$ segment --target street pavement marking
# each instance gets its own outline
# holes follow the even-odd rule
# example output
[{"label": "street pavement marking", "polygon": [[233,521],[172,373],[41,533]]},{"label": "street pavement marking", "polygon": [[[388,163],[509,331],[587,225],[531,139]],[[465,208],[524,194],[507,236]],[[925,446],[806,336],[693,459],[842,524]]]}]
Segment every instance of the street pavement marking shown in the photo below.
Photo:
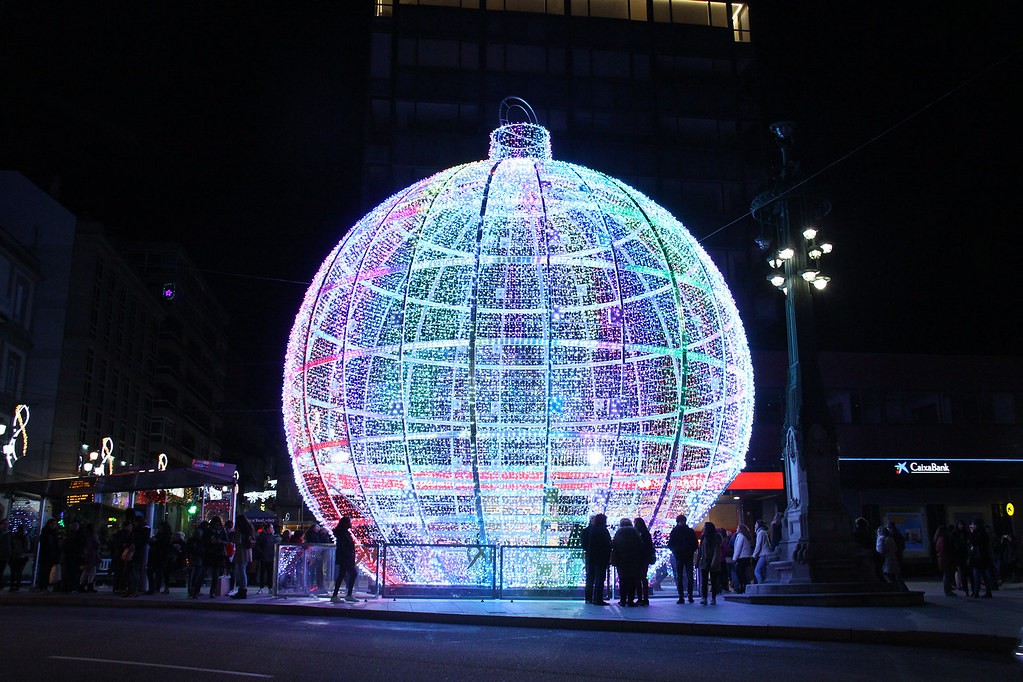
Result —
[{"label": "street pavement marking", "polygon": [[272,675],[260,674],[226,670],[184,666],[141,662],[125,661],[113,659],[108,659],[62,656],[48,656],[53,659],[79,661],[128,665],[147,667],[152,667],[182,670],[217,673],[221,674],[262,678],[272,678]]}]

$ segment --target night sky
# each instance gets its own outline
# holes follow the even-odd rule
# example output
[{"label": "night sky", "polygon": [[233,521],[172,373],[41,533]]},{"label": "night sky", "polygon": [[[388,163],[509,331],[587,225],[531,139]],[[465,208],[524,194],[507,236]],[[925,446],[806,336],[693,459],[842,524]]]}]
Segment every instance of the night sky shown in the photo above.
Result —
[{"label": "night sky", "polygon": [[[364,42],[351,31],[350,3],[269,4],[199,3],[126,5],[12,2],[0,4],[0,168],[19,170],[46,190],[59,177],[60,201],[73,211],[102,221],[113,237],[179,240],[223,298],[232,319],[232,376],[245,378],[252,410],[279,411],[280,374],[287,332],[303,291],[322,259],[362,212],[356,185]],[[761,54],[766,120],[793,119],[802,166],[835,205],[821,229],[836,245],[828,266],[834,280],[815,310],[823,350],[1018,354],[1020,192],[1018,185],[1021,142],[1015,93],[1023,60],[1019,10],[1011,2],[947,9],[942,2],[814,3],[785,1],[753,4],[754,39]],[[401,188],[380,188],[378,200]]]}]

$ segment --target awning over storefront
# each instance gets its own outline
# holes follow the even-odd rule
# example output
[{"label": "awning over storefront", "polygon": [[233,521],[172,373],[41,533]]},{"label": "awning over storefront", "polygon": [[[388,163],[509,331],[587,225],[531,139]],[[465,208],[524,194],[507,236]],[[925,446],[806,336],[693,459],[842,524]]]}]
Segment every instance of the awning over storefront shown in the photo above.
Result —
[{"label": "awning over storefront", "polygon": [[193,468],[157,471],[142,471],[102,476],[73,477],[11,482],[0,485],[5,494],[20,493],[32,494],[50,498],[64,497],[70,494],[80,495],[196,487],[215,485],[233,485],[235,481],[233,475],[226,475],[220,472]]}]

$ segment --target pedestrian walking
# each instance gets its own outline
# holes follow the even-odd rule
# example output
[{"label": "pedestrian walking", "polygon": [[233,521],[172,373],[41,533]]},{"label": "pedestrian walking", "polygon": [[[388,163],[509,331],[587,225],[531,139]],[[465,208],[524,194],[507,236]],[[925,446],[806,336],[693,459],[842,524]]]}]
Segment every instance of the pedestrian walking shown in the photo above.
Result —
[{"label": "pedestrian walking", "polygon": [[332,533],[336,539],[336,578],[331,603],[338,603],[342,601],[337,595],[343,579],[345,583],[346,593],[343,601],[355,602],[359,601],[353,596],[354,585],[357,577],[356,548],[357,543],[351,531],[351,518],[347,516],[342,516]]},{"label": "pedestrian walking", "polygon": [[898,558],[897,544],[891,534],[891,529],[886,526],[882,526],[877,529],[876,551],[883,557],[882,568],[882,573],[886,581],[895,585],[901,591],[908,591],[908,588],[902,578]]}]

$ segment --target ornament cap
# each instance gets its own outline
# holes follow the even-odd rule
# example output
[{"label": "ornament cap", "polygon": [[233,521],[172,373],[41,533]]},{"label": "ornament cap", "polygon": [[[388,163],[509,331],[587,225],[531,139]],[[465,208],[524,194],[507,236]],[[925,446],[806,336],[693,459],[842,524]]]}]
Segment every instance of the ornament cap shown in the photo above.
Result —
[{"label": "ornament cap", "polygon": [[551,143],[549,131],[540,125],[529,123],[513,123],[500,126],[490,134],[490,142],[489,159],[498,160],[510,158],[534,158],[548,160],[552,159]]},{"label": "ornament cap", "polygon": [[[491,133],[489,158],[493,160],[512,158],[536,158],[548,160],[552,159],[550,136],[549,131],[539,124],[535,113],[530,105],[524,100],[518,97],[506,97],[500,104],[500,127]],[[526,121],[512,119],[526,118]]]}]

